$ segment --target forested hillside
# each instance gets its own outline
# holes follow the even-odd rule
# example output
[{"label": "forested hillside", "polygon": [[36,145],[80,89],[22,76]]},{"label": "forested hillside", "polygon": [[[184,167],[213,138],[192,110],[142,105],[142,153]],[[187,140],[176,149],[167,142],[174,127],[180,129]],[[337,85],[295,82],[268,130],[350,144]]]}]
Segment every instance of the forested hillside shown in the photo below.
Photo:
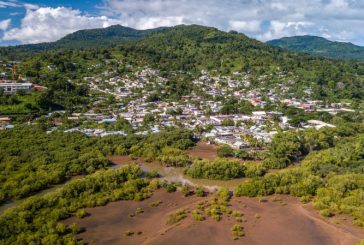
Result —
[{"label": "forested hillside", "polygon": [[[149,66],[160,70],[165,77],[173,77],[174,83],[173,88],[185,94],[191,93],[191,86],[187,83],[200,74],[201,70],[207,70],[216,74],[225,75],[231,74],[236,71],[248,73],[251,77],[252,86],[259,87],[278,83],[283,74],[287,79],[295,81],[295,86],[306,86],[312,89],[314,99],[354,99],[359,100],[363,98],[364,64],[350,61],[337,61],[305,55],[283,50],[249,38],[245,35],[234,32],[226,33],[213,28],[194,25],[190,26],[181,25],[148,36],[140,40],[121,43],[114,47],[107,48],[79,50],[58,50],[43,52],[26,59],[22,67],[22,72],[26,77],[48,79],[50,75],[60,77],[73,79],[94,74],[89,66],[108,61],[110,67],[119,72],[124,72],[131,69],[125,65],[130,64],[136,67]],[[46,71],[48,65],[56,65],[57,71],[52,72]],[[262,76],[267,77],[267,81],[261,82]]]},{"label": "forested hillside", "polygon": [[318,56],[329,58],[351,60],[364,61],[364,47],[358,46],[351,43],[340,42],[336,42],[330,41],[324,38],[315,36],[297,36],[293,37],[287,37],[279,39],[273,40],[267,42],[268,44],[286,49],[297,52]]},{"label": "forested hillside", "polygon": [[33,53],[38,52],[60,49],[75,49],[92,48],[109,47],[124,41],[135,40],[145,37],[145,36],[155,32],[163,31],[166,28],[159,28],[147,30],[138,30],[131,28],[118,25],[114,25],[106,28],[102,28],[85,30],[81,30],[68,35],[55,42],[22,45],[11,47],[6,47],[0,48],[0,55],[13,59],[18,59],[24,56],[26,57]]}]

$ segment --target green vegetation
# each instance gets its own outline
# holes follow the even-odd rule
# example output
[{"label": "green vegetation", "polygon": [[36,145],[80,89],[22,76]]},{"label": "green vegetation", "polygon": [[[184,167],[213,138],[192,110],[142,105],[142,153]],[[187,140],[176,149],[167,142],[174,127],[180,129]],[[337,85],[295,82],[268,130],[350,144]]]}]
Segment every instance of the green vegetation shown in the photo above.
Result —
[{"label": "green vegetation", "polygon": [[181,189],[182,194],[186,197],[190,196],[192,194],[192,190],[191,189],[188,185],[184,185]]},{"label": "green vegetation", "polygon": [[7,211],[0,216],[0,235],[3,244],[77,244],[75,234],[80,231],[76,226],[67,226],[61,223],[60,221],[69,217],[78,210],[85,207],[92,207],[104,205],[111,201],[124,200],[142,200],[150,195],[148,188],[149,182],[145,179],[140,179],[142,172],[138,166],[134,165],[130,165],[114,170],[101,171],[83,178],[71,181],[62,188],[43,197],[36,196],[29,198],[14,208]]},{"label": "green vegetation", "polygon": [[205,192],[203,188],[204,187],[198,186],[197,186],[195,190],[195,192],[196,196],[201,197],[205,196]]},{"label": "green vegetation", "polygon": [[268,41],[267,43],[271,45],[294,51],[322,57],[337,59],[342,59],[364,61],[363,54],[364,56],[364,47],[358,46],[351,43],[340,42],[336,42],[330,41],[324,38],[315,36],[296,36],[294,37],[287,37],[279,39]]},{"label": "green vegetation", "polygon": [[163,202],[160,200],[158,200],[149,204],[150,207],[157,207]]},{"label": "green vegetation", "polygon": [[71,49],[109,47],[124,41],[135,40],[140,39],[152,33],[162,31],[166,28],[159,28],[148,30],[135,30],[135,29],[118,25],[114,25],[106,28],[83,30],[75,32],[66,36],[55,42],[25,45],[16,46],[14,47],[0,48],[0,55],[3,57],[7,57],[13,60],[23,56],[29,56],[37,52],[44,51],[49,51],[59,49]]},{"label": "green vegetation", "polygon": [[[313,99],[322,99],[326,101],[337,101],[341,99],[350,99],[359,102],[364,98],[362,86],[364,73],[364,64],[347,61],[335,61],[304,55],[282,50],[249,38],[244,35],[233,32],[228,33],[212,28],[194,25],[188,26],[181,25],[171,28],[167,28],[150,33],[139,40],[120,43],[112,47],[104,48],[80,49],[56,49],[34,54],[29,57],[20,51],[17,55],[24,59],[19,68],[21,75],[29,78],[33,82],[50,87],[43,99],[46,103],[39,103],[44,106],[44,111],[57,106],[72,110],[82,110],[87,107],[93,98],[88,96],[89,91],[85,90],[83,78],[100,73],[106,69],[113,70],[119,74],[130,73],[133,69],[146,66],[155,68],[161,71],[160,75],[168,79],[162,93],[152,97],[151,101],[169,99],[179,100],[182,95],[190,95],[192,91],[198,91],[191,82],[195,78],[200,75],[201,70],[207,70],[213,74],[230,75],[235,71],[248,72],[250,77],[251,88],[260,87],[268,87],[282,82],[281,75],[285,76],[284,81],[291,79],[297,82],[290,86],[293,93],[299,95],[303,87],[311,88]],[[253,108],[249,102],[239,102],[235,100],[220,98],[224,104],[221,113],[228,114],[243,112],[249,114]],[[91,30],[75,34],[78,41],[85,42],[79,36],[89,39],[90,34],[94,40],[109,36],[106,29],[104,34],[102,30]],[[2,48],[0,54],[4,57],[9,54],[16,55],[15,48]],[[121,32],[133,33],[135,30],[121,28]],[[261,81],[259,77],[270,74],[266,81]],[[52,71],[47,67],[51,65],[56,66]],[[126,67],[126,63],[130,66],[134,68]]]},{"label": "green vegetation", "polygon": [[180,210],[179,210],[175,213],[168,215],[167,220],[167,225],[171,225],[177,223],[182,220],[186,218],[187,217],[186,210],[184,209]]},{"label": "green vegetation", "polygon": [[74,133],[70,134],[58,132],[48,134],[39,127],[19,127],[13,130],[0,131],[0,146],[1,150],[0,167],[0,202],[14,198],[21,198],[29,195],[37,191],[43,190],[52,185],[64,182],[70,176],[91,173],[98,169],[104,168],[110,164],[105,155],[108,153],[103,151],[104,147],[110,147],[110,143],[93,138],[90,138],[82,134]]},{"label": "green vegetation", "polygon": [[142,157],[147,157],[152,160],[157,158],[162,153],[164,148],[169,147],[173,147],[177,149],[185,149],[195,144],[192,140],[192,133],[181,130],[171,130],[147,136],[143,136],[131,135],[127,136],[89,137],[80,133],[65,133],[57,131],[47,134],[45,130],[48,126],[40,123],[38,126],[19,126],[12,130],[0,131],[0,203],[8,199],[21,198],[28,196],[35,192],[45,189],[53,185],[65,182],[69,177],[79,175],[89,174],[108,166],[110,162],[106,157],[115,154],[124,153]]},{"label": "green vegetation", "polygon": [[193,178],[211,179],[222,180],[227,180],[237,178],[244,177],[245,166],[241,164],[239,160],[233,160],[220,158],[212,161],[202,160],[193,161],[195,162],[189,167],[185,169],[185,174]]},{"label": "green vegetation", "polygon": [[192,215],[195,221],[201,221],[205,220],[205,217],[197,210],[193,210],[192,213]]},{"label": "green vegetation", "polygon": [[234,224],[232,228],[231,229],[233,235],[233,239],[236,240],[237,240],[241,237],[245,236],[244,229],[240,224]]},{"label": "green vegetation", "polygon": [[89,214],[85,211],[87,210],[81,209],[76,212],[76,217],[81,218],[87,217]]},{"label": "green vegetation", "polygon": [[364,143],[364,129],[362,124],[348,124],[341,125],[334,129],[309,130],[296,132],[289,132],[276,136],[273,140],[270,146],[270,155],[267,160],[267,167],[277,167],[276,164],[270,165],[272,158],[285,159],[284,164],[278,166],[283,167],[299,158],[303,158],[300,164],[292,168],[282,171],[267,174],[262,177],[258,177],[242,182],[235,190],[236,196],[261,196],[275,194],[289,194],[295,196],[301,197],[305,200],[312,200],[314,207],[320,210],[322,215],[329,217],[333,215],[342,213],[354,216],[354,224],[360,226],[364,226],[364,221],[362,200],[364,187],[363,155]]}]

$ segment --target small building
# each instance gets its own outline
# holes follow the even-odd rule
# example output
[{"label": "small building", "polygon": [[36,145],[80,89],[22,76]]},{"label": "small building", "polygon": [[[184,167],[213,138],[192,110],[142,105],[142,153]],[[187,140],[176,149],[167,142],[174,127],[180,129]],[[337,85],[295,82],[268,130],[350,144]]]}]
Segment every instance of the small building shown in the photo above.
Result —
[{"label": "small building", "polygon": [[0,89],[3,89],[6,94],[14,94],[19,91],[23,91],[28,92],[32,89],[32,83],[18,83],[6,82],[2,82],[4,83],[0,83]]}]

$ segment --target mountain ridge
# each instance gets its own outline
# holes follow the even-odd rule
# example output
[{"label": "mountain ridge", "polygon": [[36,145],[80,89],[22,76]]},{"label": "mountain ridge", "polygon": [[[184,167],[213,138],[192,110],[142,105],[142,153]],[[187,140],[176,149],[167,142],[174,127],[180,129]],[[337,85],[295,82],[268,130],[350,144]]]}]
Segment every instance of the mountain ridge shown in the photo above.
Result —
[{"label": "mountain ridge", "polygon": [[283,38],[271,40],[265,43],[273,46],[278,47],[292,51],[297,52],[303,53],[311,55],[334,59],[339,59],[359,61],[364,61],[364,47],[360,46],[354,44],[349,42],[345,42],[331,41],[325,38],[317,36],[307,35],[302,36],[284,37]]},{"label": "mountain ridge", "polygon": [[106,48],[124,41],[130,41],[140,39],[150,34],[168,29],[165,27],[160,27],[152,29],[140,30],[120,25],[113,25],[105,28],[85,29],[74,32],[67,35],[54,42],[46,42],[35,44],[27,44],[12,46],[0,47],[0,55],[16,59],[18,54],[23,55],[36,52],[48,51],[56,49],[76,49],[85,48],[104,47]]}]

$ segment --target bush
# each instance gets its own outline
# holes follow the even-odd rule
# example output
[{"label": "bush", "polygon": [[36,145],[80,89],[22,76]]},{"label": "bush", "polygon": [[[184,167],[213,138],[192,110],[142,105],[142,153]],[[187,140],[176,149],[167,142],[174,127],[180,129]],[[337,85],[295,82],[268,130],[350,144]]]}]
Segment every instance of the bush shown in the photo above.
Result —
[{"label": "bush", "polygon": [[165,183],[163,187],[164,187],[167,192],[171,193],[176,191],[177,189],[176,185],[173,183]]},{"label": "bush", "polygon": [[218,156],[223,158],[226,157],[233,157],[235,155],[234,150],[234,149],[227,145],[223,145],[219,147],[217,153]]},{"label": "bush", "polygon": [[244,230],[242,226],[239,224],[234,224],[232,228],[231,229],[234,241],[235,240],[236,240],[240,238],[241,237],[245,236]]},{"label": "bush", "polygon": [[320,211],[320,215],[324,216],[325,217],[332,217],[334,214],[328,209],[324,209]]},{"label": "bush", "polygon": [[205,196],[205,193],[203,187],[199,186],[197,186],[195,190],[195,192],[196,196],[201,197]]},{"label": "bush", "polygon": [[182,209],[184,210],[180,210],[175,213],[168,215],[166,224],[169,225],[177,223],[187,217],[186,212],[186,210]]},{"label": "bush", "polygon": [[192,194],[190,187],[186,185],[184,185],[181,190],[182,194],[186,197]]},{"label": "bush", "polygon": [[185,174],[193,178],[213,179],[220,180],[225,180],[237,178],[244,177],[244,174],[246,167],[240,163],[241,162],[237,160],[223,159],[217,159],[212,161],[202,160],[196,160],[190,167],[185,169]]},{"label": "bush", "polygon": [[149,204],[150,207],[157,207],[163,202],[160,200],[158,200]]},{"label": "bush", "polygon": [[201,221],[205,220],[205,217],[197,210],[193,210],[192,213],[192,215],[195,221]]},{"label": "bush", "polygon": [[83,218],[89,215],[86,211],[87,210],[81,209],[76,212],[76,217],[81,218]]}]

